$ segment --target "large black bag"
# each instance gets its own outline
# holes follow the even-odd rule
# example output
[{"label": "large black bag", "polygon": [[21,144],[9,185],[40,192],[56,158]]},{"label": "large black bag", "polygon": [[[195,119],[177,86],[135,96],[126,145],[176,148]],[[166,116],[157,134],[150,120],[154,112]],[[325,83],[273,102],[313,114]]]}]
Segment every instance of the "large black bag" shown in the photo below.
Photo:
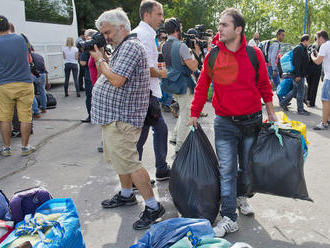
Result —
[{"label": "large black bag", "polygon": [[270,124],[264,124],[260,131],[256,142],[251,150],[248,171],[249,181],[248,192],[251,193],[257,192],[292,198],[296,198],[304,200],[313,201],[308,195],[303,168],[304,164],[301,135],[298,133],[294,133],[284,129],[278,129],[278,133],[282,138],[283,146],[281,145],[280,140],[275,131]]},{"label": "large black bag", "polygon": [[211,144],[200,126],[199,126],[197,130],[191,131],[178,153],[176,158],[172,166],[169,187],[170,193],[173,199],[174,204],[183,217],[192,218],[206,218],[212,223],[214,222],[219,212],[220,198],[220,177],[218,161]]},{"label": "large black bag", "polygon": [[[46,108],[48,109],[52,109],[56,108],[57,103],[56,99],[51,93],[47,92],[46,94],[47,100],[47,104]],[[40,106],[40,96],[41,95],[37,94],[35,95],[38,103],[38,106]]]}]

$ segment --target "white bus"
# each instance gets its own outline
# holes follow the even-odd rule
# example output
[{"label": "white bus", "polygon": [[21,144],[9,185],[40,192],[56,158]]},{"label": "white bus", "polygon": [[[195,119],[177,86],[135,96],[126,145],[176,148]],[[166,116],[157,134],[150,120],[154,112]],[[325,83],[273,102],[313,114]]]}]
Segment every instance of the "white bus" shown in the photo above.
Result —
[{"label": "white bus", "polygon": [[0,0],[0,14],[6,16],[10,22],[14,24],[16,33],[24,33],[36,51],[44,57],[49,76],[51,83],[57,83],[64,82],[64,66],[62,52],[62,48],[65,44],[67,37],[73,37],[76,41],[77,35],[77,21],[74,0]]}]

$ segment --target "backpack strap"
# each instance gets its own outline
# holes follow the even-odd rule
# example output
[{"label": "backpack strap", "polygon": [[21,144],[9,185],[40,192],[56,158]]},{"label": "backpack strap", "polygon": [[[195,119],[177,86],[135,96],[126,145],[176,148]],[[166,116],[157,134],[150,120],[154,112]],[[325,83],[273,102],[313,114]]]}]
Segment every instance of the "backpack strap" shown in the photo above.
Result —
[{"label": "backpack strap", "polygon": [[257,55],[255,49],[251,46],[246,46],[246,51],[248,55],[250,61],[255,71],[256,75],[256,82],[258,82],[259,76],[259,62],[257,58]]},{"label": "backpack strap", "polygon": [[[258,82],[259,76],[259,61],[258,61],[255,49],[251,46],[246,46],[246,50],[250,61],[255,71],[256,75],[256,82]],[[208,65],[212,72],[212,80],[213,78],[213,69],[218,55],[219,51],[220,50],[218,46],[216,46],[210,51],[208,59]]]}]

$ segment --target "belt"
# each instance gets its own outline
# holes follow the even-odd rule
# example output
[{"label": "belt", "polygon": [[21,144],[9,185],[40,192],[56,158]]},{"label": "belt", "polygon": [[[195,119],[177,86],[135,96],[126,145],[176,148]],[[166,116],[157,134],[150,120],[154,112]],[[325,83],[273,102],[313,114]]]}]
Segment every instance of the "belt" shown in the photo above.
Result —
[{"label": "belt", "polygon": [[233,116],[225,116],[235,122],[250,120],[260,116],[261,118],[262,114],[262,111],[257,112],[252,114],[247,115]]}]

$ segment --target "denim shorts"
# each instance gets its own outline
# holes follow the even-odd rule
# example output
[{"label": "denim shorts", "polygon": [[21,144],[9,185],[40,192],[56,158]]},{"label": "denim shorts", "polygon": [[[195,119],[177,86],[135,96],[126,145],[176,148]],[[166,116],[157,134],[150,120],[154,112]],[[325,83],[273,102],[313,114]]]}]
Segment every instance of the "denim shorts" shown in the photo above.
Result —
[{"label": "denim shorts", "polygon": [[325,79],[323,86],[322,91],[321,97],[322,101],[330,101],[330,79]]}]

